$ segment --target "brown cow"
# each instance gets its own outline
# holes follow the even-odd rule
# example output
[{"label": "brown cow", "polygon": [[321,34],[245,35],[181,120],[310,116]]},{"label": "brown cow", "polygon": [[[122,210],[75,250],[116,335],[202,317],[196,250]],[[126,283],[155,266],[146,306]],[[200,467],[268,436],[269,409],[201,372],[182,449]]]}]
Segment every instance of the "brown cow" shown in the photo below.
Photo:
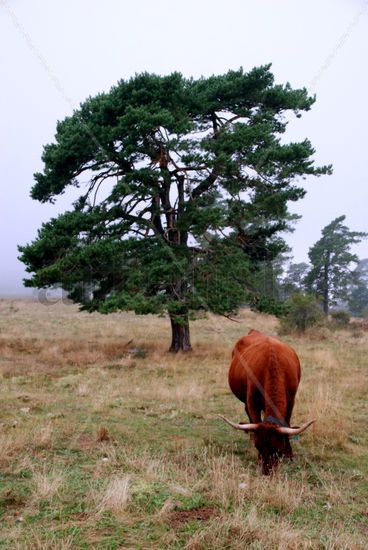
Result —
[{"label": "brown cow", "polygon": [[295,398],[301,375],[299,359],[293,348],[273,337],[269,337],[258,331],[252,329],[247,336],[243,337],[236,343],[233,353],[228,377],[230,388],[237,398],[245,403],[245,409],[251,423],[234,423],[221,416],[228,423],[236,429],[254,433],[254,442],[259,454],[259,461],[264,474],[269,475],[277,465],[279,458],[284,456],[292,460],[293,456],[289,436],[298,435],[309,427],[315,420],[310,421],[299,427],[289,427]]}]

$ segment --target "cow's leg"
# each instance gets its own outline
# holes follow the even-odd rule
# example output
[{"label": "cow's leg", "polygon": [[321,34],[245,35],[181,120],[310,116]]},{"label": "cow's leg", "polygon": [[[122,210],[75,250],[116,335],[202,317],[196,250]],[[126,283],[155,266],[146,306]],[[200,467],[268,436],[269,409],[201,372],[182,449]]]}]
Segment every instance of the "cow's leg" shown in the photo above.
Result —
[{"label": "cow's leg", "polygon": [[285,421],[286,422],[288,426],[290,426],[290,422],[293,409],[294,405],[294,397],[290,399],[289,400],[287,406]]},{"label": "cow's leg", "polygon": [[[290,426],[290,422],[293,409],[294,405],[294,397],[288,400],[287,408],[285,420],[288,426]],[[290,437],[286,436],[285,451],[284,455],[287,458],[291,461],[294,462],[294,457],[289,438]]]},{"label": "cow's leg", "polygon": [[[247,404],[245,404],[245,411],[248,417],[249,421],[249,422],[253,423],[252,422],[251,416],[249,410],[247,406]],[[254,441],[254,432],[250,431],[249,434],[249,439],[250,441]]]},{"label": "cow's leg", "polygon": [[247,406],[247,404],[245,404],[245,411],[248,417],[250,423],[251,422],[252,422],[250,415],[249,410]]},{"label": "cow's leg", "polygon": [[294,457],[290,442],[289,437],[287,436],[285,436],[286,440],[285,443],[285,447],[284,456],[292,462],[294,462]]},{"label": "cow's leg", "polygon": [[261,422],[261,407],[259,403],[257,403],[257,398],[256,400],[255,396],[252,396],[247,399],[246,408],[246,409],[249,419],[251,423],[257,423]]},{"label": "cow's leg", "polygon": [[[255,401],[255,394],[253,393],[252,395],[248,395],[247,401],[245,404],[245,409],[251,423],[256,423],[261,422],[261,413],[260,408]],[[251,441],[254,441],[254,432],[249,432],[249,437]]]}]

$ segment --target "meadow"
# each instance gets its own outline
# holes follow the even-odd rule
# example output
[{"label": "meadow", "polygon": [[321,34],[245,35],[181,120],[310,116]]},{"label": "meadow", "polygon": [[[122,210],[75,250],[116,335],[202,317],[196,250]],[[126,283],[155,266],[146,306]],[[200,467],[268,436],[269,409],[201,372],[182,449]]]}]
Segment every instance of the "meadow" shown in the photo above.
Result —
[{"label": "meadow", "polygon": [[302,363],[302,378],[293,415],[294,425],[315,417],[319,420],[293,443],[296,464],[283,463],[273,477],[262,477],[257,468],[256,452],[248,437],[224,424],[216,415],[223,414],[235,421],[247,420],[241,403],[230,393],[226,376],[234,343],[252,328],[277,336],[278,320],[242,309],[236,323],[212,315],[191,324],[193,354],[169,354],[169,321],[165,318],[119,313],[106,316],[78,312],[78,307],[60,302],[47,306],[30,300],[0,300],[0,364],[1,386],[0,432],[0,503],[1,523],[0,548],[19,549],[206,549],[366,549],[368,537],[368,483],[367,378],[368,332],[361,329],[345,330],[313,329],[303,336],[286,335],[281,338],[295,348]]}]

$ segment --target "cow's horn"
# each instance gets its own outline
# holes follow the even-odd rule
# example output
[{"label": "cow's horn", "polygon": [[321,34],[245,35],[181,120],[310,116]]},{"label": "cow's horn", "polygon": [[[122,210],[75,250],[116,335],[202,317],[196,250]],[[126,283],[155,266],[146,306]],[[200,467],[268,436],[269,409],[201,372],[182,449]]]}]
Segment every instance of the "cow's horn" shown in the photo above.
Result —
[{"label": "cow's horn", "polygon": [[258,429],[258,424],[250,423],[238,424],[240,423],[234,423],[225,417],[221,415],[218,415],[219,418],[221,418],[227,423],[234,428],[248,432],[249,431],[254,431]]},{"label": "cow's horn", "polygon": [[315,419],[312,420],[307,422],[301,426],[296,428],[284,427],[278,427],[277,430],[279,433],[290,436],[298,435],[304,431],[312,424],[317,420]]}]

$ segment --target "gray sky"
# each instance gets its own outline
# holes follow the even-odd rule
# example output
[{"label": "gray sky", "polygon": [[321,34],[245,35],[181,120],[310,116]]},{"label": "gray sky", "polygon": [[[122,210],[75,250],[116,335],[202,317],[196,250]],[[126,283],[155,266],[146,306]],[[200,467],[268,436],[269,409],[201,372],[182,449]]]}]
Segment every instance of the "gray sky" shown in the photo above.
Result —
[{"label": "gray sky", "polygon": [[[67,193],[53,205],[43,205],[29,198],[34,172],[42,170],[42,146],[53,140],[57,121],[70,114],[87,97],[108,89],[119,80],[143,71],[165,74],[177,70],[188,76],[219,74],[243,66],[245,70],[271,62],[277,83],[290,82],[293,87],[306,86],[309,91],[317,94],[317,103],[301,119],[291,122],[287,136],[291,140],[309,138],[315,147],[317,164],[334,164],[334,175],[306,180],[307,197],[289,208],[303,216],[292,235],[287,237],[296,261],[306,261],[309,247],[320,237],[321,229],[337,216],[347,214],[346,224],[353,230],[367,231],[368,177],[366,168],[368,121],[367,83],[368,24],[368,0],[188,0],[181,2],[174,0],[103,0],[0,0],[1,99],[0,104],[0,222],[1,228],[0,269],[0,295],[22,292],[23,265],[17,260],[17,245],[31,242],[42,222],[67,209],[74,195]],[[368,257],[368,241],[354,249],[362,259]]]}]

